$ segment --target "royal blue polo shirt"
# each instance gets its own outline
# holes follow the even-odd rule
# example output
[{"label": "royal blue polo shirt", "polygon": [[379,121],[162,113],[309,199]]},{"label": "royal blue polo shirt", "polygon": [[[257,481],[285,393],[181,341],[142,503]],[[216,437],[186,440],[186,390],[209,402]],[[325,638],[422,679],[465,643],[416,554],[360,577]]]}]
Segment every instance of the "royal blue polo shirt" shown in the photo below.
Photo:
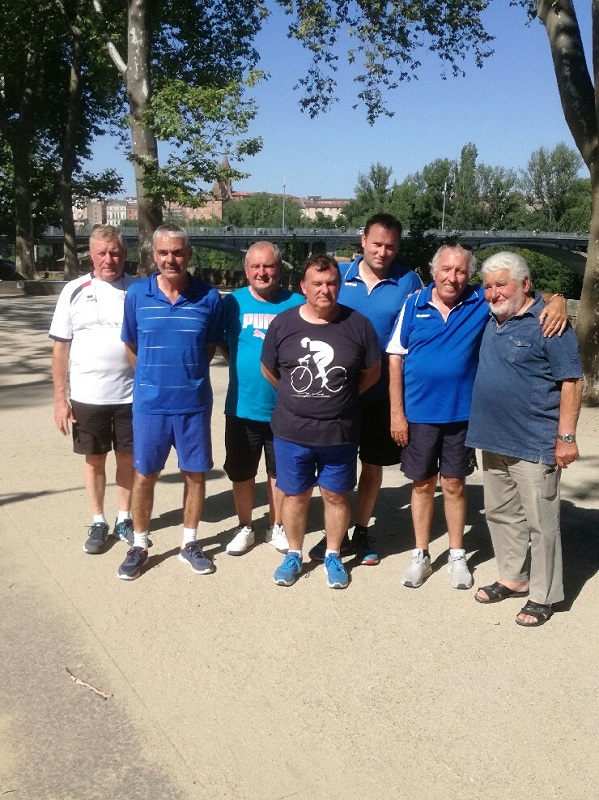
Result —
[{"label": "royal blue polo shirt", "polygon": [[432,301],[433,282],[425,289],[407,299],[387,348],[388,354],[404,355],[404,402],[406,418],[413,423],[442,424],[469,420],[472,391],[477,368],[480,343],[489,312],[482,288],[467,286],[459,301],[445,320]]},{"label": "royal blue polo shirt", "polygon": [[365,400],[370,399],[374,400],[388,398],[388,360],[385,352],[394,324],[401,309],[409,295],[421,289],[422,283],[418,275],[414,272],[396,262],[392,263],[389,274],[370,290],[359,274],[359,266],[364,256],[360,256],[343,271],[342,266],[342,281],[338,302],[360,312],[370,320],[377,335],[382,354],[381,375],[379,381],[362,396]]},{"label": "royal blue polo shirt", "polygon": [[218,291],[214,288],[190,275],[188,286],[173,304],[157,285],[158,272],[146,279],[133,283],[126,296],[121,340],[138,347],[133,393],[133,410],[144,413],[169,414],[194,413],[212,407],[212,392],[209,376],[209,364],[206,345],[221,342],[224,334],[222,304]]},{"label": "royal blue polo shirt", "polygon": [[490,318],[485,328],[480,350],[480,362],[474,385],[472,407],[466,442],[468,446],[533,462],[555,464],[555,447],[558,427],[562,380],[582,378],[576,334],[570,327],[560,336],[544,338],[538,316],[545,307],[541,296],[537,295],[534,302],[523,314],[514,316],[499,325],[494,317]]}]

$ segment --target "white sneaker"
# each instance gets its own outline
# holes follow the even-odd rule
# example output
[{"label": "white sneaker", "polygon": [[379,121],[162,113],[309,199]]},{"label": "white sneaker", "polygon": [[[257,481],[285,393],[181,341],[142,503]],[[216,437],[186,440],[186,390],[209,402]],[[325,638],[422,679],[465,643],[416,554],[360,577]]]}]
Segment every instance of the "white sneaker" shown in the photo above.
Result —
[{"label": "white sneaker", "polygon": [[410,588],[419,588],[422,584],[424,580],[432,574],[432,570],[430,556],[424,556],[423,550],[417,548],[413,550],[410,563],[404,572],[402,578],[403,585]]},{"label": "white sneaker", "polygon": [[460,589],[470,589],[473,584],[473,578],[468,567],[464,549],[450,549],[450,554],[448,560],[448,570],[451,576],[451,581],[453,588]]},{"label": "white sneaker", "polygon": [[243,526],[238,531],[234,537],[229,543],[226,548],[226,552],[231,555],[237,556],[242,554],[255,544],[255,534],[253,528],[249,526]]},{"label": "white sneaker", "polygon": [[283,524],[275,523],[274,525],[268,527],[265,536],[265,542],[271,545],[281,553],[288,553],[289,545]]}]

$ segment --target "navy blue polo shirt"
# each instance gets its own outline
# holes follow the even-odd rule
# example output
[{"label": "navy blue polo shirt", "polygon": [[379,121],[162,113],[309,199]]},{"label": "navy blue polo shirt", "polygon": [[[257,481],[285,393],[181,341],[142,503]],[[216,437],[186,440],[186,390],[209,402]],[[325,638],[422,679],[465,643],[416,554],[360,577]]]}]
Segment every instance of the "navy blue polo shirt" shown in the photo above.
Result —
[{"label": "navy blue polo shirt", "polygon": [[485,329],[480,350],[480,363],[474,385],[472,407],[466,443],[472,447],[533,462],[555,463],[555,447],[558,427],[562,380],[582,378],[576,334],[569,327],[561,337],[544,338],[538,317],[544,306],[542,298],[538,294],[533,304],[521,315],[517,315],[499,325],[494,317],[490,318]]},{"label": "navy blue polo shirt", "polygon": [[478,364],[479,347],[489,312],[482,288],[467,286],[458,303],[450,312],[446,320],[432,302],[433,282],[427,288],[407,300],[388,345],[386,352],[404,356],[404,402],[406,418],[413,423],[442,424],[469,420],[472,390]]},{"label": "navy blue polo shirt", "polygon": [[359,274],[359,266],[364,256],[360,256],[342,273],[342,281],[338,302],[358,311],[369,319],[373,326],[377,335],[382,355],[381,376],[378,382],[363,395],[363,399],[388,399],[388,359],[385,352],[394,324],[401,309],[409,295],[421,289],[422,283],[418,275],[414,272],[396,262],[392,263],[389,274],[370,290]]},{"label": "navy blue polo shirt", "polygon": [[158,272],[146,279],[133,283],[126,296],[121,340],[138,346],[133,393],[133,410],[144,413],[167,414],[194,413],[212,407],[212,391],[209,378],[209,363],[205,345],[221,342],[224,334],[222,304],[218,291],[214,288],[190,275],[188,286],[175,303],[171,302],[157,285]]}]

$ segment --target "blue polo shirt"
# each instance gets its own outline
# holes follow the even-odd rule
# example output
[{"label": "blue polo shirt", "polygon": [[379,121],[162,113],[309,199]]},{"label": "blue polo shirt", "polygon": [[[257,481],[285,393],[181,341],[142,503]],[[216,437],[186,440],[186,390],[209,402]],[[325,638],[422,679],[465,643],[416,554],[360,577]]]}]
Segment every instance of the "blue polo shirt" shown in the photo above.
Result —
[{"label": "blue polo shirt", "polygon": [[499,325],[494,317],[490,318],[485,329],[480,350],[480,362],[474,385],[472,407],[466,443],[472,447],[533,462],[554,464],[561,394],[561,380],[582,378],[576,334],[568,327],[561,337],[544,338],[538,317],[544,306],[542,299],[538,294],[533,304],[521,315],[517,315]]},{"label": "blue polo shirt", "polygon": [[190,275],[188,286],[175,303],[171,303],[157,285],[158,272],[146,279],[133,283],[126,296],[121,340],[138,346],[133,393],[133,411],[154,414],[176,414],[193,413],[211,408],[212,394],[206,345],[219,343],[223,338],[222,302],[216,289]]},{"label": "blue polo shirt", "polygon": [[413,423],[442,424],[469,420],[472,390],[478,364],[479,347],[489,312],[482,288],[467,286],[459,302],[450,312],[446,320],[433,303],[432,294],[434,282],[424,290],[407,299],[387,348],[389,354],[404,355],[404,402],[406,418]]},{"label": "blue polo shirt", "polygon": [[388,275],[370,290],[359,274],[359,266],[364,256],[360,256],[343,271],[342,266],[342,281],[338,302],[358,311],[369,319],[373,326],[377,335],[382,354],[381,375],[380,380],[361,397],[365,400],[388,399],[388,359],[385,351],[396,319],[408,296],[422,288],[422,282],[415,272],[394,261]]}]

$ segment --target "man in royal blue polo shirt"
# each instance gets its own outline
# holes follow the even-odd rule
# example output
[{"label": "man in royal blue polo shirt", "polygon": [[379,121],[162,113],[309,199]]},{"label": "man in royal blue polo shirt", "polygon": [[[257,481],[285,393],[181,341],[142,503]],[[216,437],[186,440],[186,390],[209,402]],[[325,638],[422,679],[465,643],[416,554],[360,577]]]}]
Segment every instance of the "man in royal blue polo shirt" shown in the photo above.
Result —
[{"label": "man in royal blue polo shirt", "polygon": [[[422,282],[416,273],[400,265],[396,260],[401,238],[402,228],[400,221],[388,213],[377,213],[367,220],[361,240],[363,252],[343,273],[339,302],[365,315],[371,322],[377,335],[382,355],[381,376],[377,383],[360,397],[361,425],[359,454],[361,465],[355,513],[355,526],[351,542],[346,534],[342,544],[342,554],[346,555],[353,549],[362,565],[375,565],[379,563],[375,539],[367,531],[382,482],[383,467],[398,464],[401,458],[401,449],[390,435],[390,413],[387,356],[385,350],[398,314],[408,296],[422,287]],[[326,545],[326,536],[308,553],[311,559],[324,560]]]},{"label": "man in royal blue polo shirt", "polygon": [[[450,547],[448,566],[453,588],[471,589],[472,580],[463,546],[466,511],[465,479],[476,467],[474,449],[465,446],[473,385],[477,369],[479,346],[489,313],[483,290],[469,285],[469,279],[475,271],[475,261],[472,252],[458,245],[440,247],[431,263],[432,284],[406,301],[388,345],[391,407],[391,433],[396,442],[403,447],[401,470],[413,483],[411,506],[416,545],[401,583],[410,588],[419,588],[432,571],[429,547],[435,488],[440,475]],[[565,300],[558,296],[550,314],[544,311],[540,317],[545,335],[561,332],[567,323]]]},{"label": "man in royal blue polo shirt", "polygon": [[126,299],[122,336],[135,371],[133,400],[134,465],[136,469],[131,506],[134,529],[134,543],[119,570],[119,577],[125,580],[136,579],[148,557],[148,535],[156,482],[172,447],[177,451],[178,463],[184,479],[183,538],[179,558],[200,575],[213,572],[213,565],[196,540],[205,494],[204,473],[212,467],[210,425],[212,406],[212,392],[209,376],[209,365],[217,344],[223,337],[222,303],[217,290],[192,276],[187,270],[192,253],[185,230],[173,225],[162,225],[154,232],[153,255],[158,271],[147,279],[133,284],[134,290]]}]

